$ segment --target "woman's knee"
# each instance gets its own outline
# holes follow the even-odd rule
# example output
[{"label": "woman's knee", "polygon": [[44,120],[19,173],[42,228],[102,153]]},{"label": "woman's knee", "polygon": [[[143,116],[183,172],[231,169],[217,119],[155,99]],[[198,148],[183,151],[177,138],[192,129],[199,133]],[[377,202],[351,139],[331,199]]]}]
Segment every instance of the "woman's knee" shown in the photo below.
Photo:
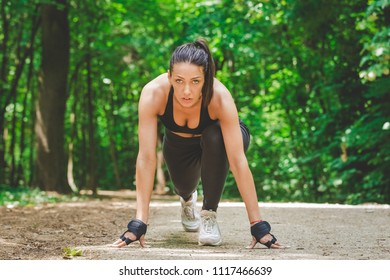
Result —
[{"label": "woman's knee", "polygon": [[209,147],[213,149],[217,149],[219,148],[224,150],[225,149],[224,144],[222,132],[219,124],[213,124],[208,127],[203,131],[201,141],[202,148],[207,148]]}]

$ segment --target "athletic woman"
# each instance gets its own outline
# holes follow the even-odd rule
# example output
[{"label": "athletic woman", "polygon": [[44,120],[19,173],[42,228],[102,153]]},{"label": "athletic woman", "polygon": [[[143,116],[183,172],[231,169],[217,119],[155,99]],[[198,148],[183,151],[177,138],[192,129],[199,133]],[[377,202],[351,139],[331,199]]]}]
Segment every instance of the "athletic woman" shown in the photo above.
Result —
[{"label": "athletic woman", "polygon": [[[253,248],[258,242],[270,248],[279,248],[283,247],[270,232],[271,228],[268,222],[261,220],[254,180],[245,155],[250,139],[248,128],[239,120],[238,113],[233,99],[227,88],[215,78],[215,66],[207,43],[201,38],[194,42],[181,45],[173,52],[168,73],[163,74],[150,81],[142,90],[139,105],[139,150],[136,165],[136,218],[129,222],[127,231],[113,244],[119,248],[138,240],[144,246],[156,168],[156,153],[158,120],[162,122],[165,127],[163,146],[163,153],[176,193],[180,196],[181,206],[181,222],[185,230],[198,232],[198,244],[203,245],[219,246],[222,240],[217,221],[217,209],[223,190],[225,181],[230,167],[245,205],[251,229],[252,241],[249,247]],[[196,208],[198,180],[201,180],[203,189],[203,204],[200,214]]]}]

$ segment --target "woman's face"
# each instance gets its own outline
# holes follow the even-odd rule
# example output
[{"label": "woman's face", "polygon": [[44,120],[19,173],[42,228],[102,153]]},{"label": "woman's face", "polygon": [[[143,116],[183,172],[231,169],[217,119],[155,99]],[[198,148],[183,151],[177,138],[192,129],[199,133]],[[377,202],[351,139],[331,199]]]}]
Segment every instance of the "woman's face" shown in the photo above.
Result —
[{"label": "woman's face", "polygon": [[193,64],[185,62],[181,62],[183,63],[178,63],[173,66],[172,72],[168,74],[170,82],[174,89],[174,96],[176,100],[181,106],[185,108],[189,108],[193,107],[198,104],[201,100],[202,94],[202,89],[205,81],[203,67]]}]

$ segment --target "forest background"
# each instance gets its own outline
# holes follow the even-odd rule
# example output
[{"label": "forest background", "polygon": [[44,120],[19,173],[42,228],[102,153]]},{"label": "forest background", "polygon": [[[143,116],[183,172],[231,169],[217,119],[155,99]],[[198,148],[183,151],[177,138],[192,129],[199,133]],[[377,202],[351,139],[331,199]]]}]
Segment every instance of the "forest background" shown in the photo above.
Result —
[{"label": "forest background", "polygon": [[[0,201],[9,201],[37,189],[46,192],[66,194],[88,190],[95,194],[100,190],[135,189],[135,162],[138,150],[137,127],[137,104],[142,87],[156,76],[167,71],[170,55],[177,45],[202,37],[209,42],[216,64],[217,76],[231,92],[236,102],[240,117],[250,128],[252,140],[247,155],[261,200],[348,203],[355,204],[368,202],[390,203],[390,97],[389,60],[390,0],[266,0],[262,1],[232,0],[189,1],[175,0],[55,0],[0,0]],[[173,189],[160,152],[155,191],[162,193]],[[229,175],[223,196],[233,198],[240,197],[233,178]]]}]

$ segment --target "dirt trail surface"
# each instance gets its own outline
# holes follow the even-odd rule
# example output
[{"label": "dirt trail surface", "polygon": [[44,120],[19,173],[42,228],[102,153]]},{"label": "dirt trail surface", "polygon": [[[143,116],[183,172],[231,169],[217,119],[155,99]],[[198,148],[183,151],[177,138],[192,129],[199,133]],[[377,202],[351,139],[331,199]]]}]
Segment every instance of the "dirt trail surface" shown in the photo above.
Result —
[{"label": "dirt trail surface", "polygon": [[258,244],[253,250],[244,248],[250,243],[251,238],[245,208],[242,203],[221,202],[218,212],[218,220],[224,243],[218,247],[198,246],[196,233],[185,232],[180,223],[180,205],[176,196],[153,196],[150,213],[150,217],[146,241],[149,248],[141,248],[138,242],[121,249],[114,248],[109,245],[119,237],[124,231],[130,218],[135,214],[134,192],[125,191],[121,192],[102,192],[100,199],[88,201],[29,207],[0,208],[0,260],[54,260],[63,259],[63,248],[82,248],[82,255],[73,258],[79,260],[123,260],[134,259],[171,260],[175,259],[188,260],[228,259],[303,260],[390,260],[390,205],[365,205],[355,206],[320,204],[282,203],[260,203],[263,218],[271,223],[272,231],[281,243],[289,245],[290,249],[270,250]]}]

